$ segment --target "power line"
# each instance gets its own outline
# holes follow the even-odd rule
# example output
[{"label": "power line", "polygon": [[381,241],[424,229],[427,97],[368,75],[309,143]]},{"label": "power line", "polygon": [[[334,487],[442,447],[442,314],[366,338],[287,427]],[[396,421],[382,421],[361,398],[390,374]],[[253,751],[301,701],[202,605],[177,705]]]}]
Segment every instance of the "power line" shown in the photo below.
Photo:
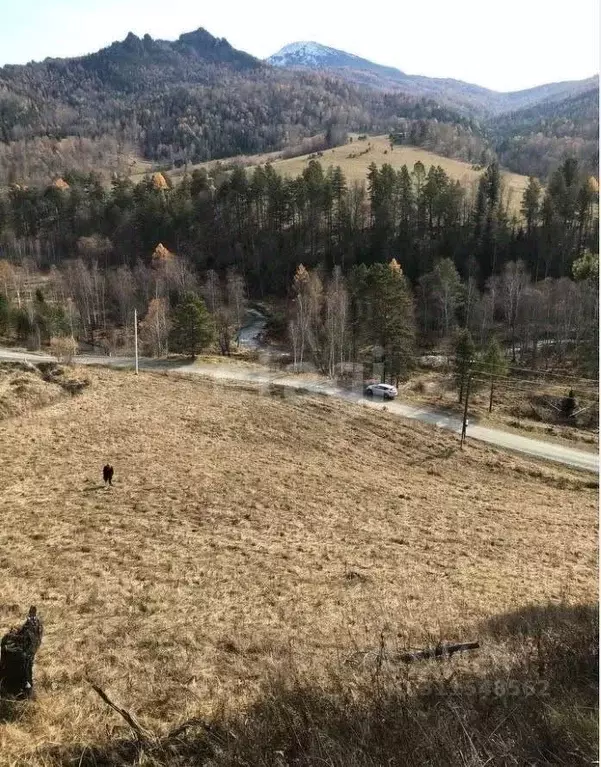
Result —
[{"label": "power line", "polygon": [[[500,383],[498,390],[501,391],[509,389],[513,389],[513,391],[520,392],[527,394],[533,394],[532,390],[524,387],[512,386],[503,381],[499,382],[496,377],[494,381]],[[599,404],[599,399],[590,399],[586,397],[582,397],[577,394],[578,401],[584,403],[595,405]],[[473,377],[472,381],[490,386],[490,378],[481,378]]]},{"label": "power line", "polygon": [[[528,372],[543,376],[555,376],[560,378],[576,380],[587,382],[594,384],[599,385],[599,379],[596,379],[573,375],[568,373],[556,372],[549,370],[536,369],[523,367],[516,365],[507,365],[508,369],[518,372]],[[407,355],[405,359],[410,359],[419,361],[425,357],[441,357],[451,364],[456,359],[456,355],[436,354]],[[483,361],[479,359],[472,361],[477,364]]]},{"label": "power line", "polygon": [[[554,376],[558,378],[592,384],[599,387],[599,379],[594,379],[540,369],[526,368],[515,365],[508,365],[507,369],[511,371],[533,373],[541,377],[548,376]],[[420,363],[424,357],[435,357],[444,359],[444,363],[440,366],[423,366],[422,369],[427,371],[442,372],[440,368],[447,368],[455,363],[457,359],[456,355],[436,354],[416,354],[412,355],[403,355],[403,359]],[[516,383],[530,384],[540,386],[544,381],[539,380],[525,379],[517,377],[498,375],[494,374],[495,379],[503,379]],[[475,359],[471,361],[474,371],[485,362],[481,359]],[[367,364],[384,365],[384,362],[375,362],[366,361],[350,363],[362,366]],[[562,384],[558,381],[557,383],[553,382],[546,382],[552,385],[559,386]],[[481,374],[486,374],[486,370],[480,370]]]},{"label": "power line", "polygon": [[599,385],[599,379],[594,379],[571,375],[571,374],[535,369],[526,368],[518,366],[510,365],[507,367],[511,370],[537,373],[540,375],[548,375],[571,379],[585,381]]},{"label": "power line", "polygon": [[[552,382],[544,382],[528,380],[516,380],[507,376],[493,374],[492,378],[510,387],[526,389],[536,388],[540,389],[543,388],[558,390],[562,390],[567,388],[567,386]],[[490,380],[491,376],[489,372],[482,370],[472,369],[474,375],[482,377],[483,380]],[[571,388],[575,391],[579,391],[584,392],[585,396],[590,395],[590,391],[573,386]]]},{"label": "power line", "polygon": [[[532,385],[540,387],[543,384],[559,388],[560,387],[565,388],[562,383],[558,382],[523,379],[516,378],[500,374],[492,373],[493,377],[497,380],[504,380],[511,384],[516,386],[527,385]],[[473,370],[476,375],[488,375],[490,378],[490,372],[485,369],[480,369],[476,366],[474,366]]]}]

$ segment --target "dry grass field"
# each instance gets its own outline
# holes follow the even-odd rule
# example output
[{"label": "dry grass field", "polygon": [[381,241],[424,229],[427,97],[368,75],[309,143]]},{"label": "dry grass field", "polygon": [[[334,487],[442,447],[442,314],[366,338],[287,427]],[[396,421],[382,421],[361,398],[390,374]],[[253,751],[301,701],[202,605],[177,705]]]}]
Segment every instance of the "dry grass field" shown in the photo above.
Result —
[{"label": "dry grass field", "polygon": [[[482,172],[473,169],[469,163],[442,156],[417,147],[398,145],[391,151],[387,136],[370,136],[364,141],[358,141],[354,133],[354,142],[322,152],[322,156],[316,157],[326,170],[331,165],[341,167],[349,182],[366,180],[369,165],[374,161],[379,168],[385,163],[391,164],[397,170],[406,164],[411,170],[416,162],[421,161],[427,169],[431,166],[441,166],[450,177],[459,181],[466,187],[474,190]],[[250,168],[270,162],[277,171],[286,176],[293,177],[300,175],[307,166],[311,154],[288,159],[281,159],[281,153],[228,158],[200,164],[193,167],[210,169],[217,163],[227,164],[237,162]],[[506,171],[502,175],[505,187],[505,199],[511,211],[519,216],[522,196],[528,182],[528,177]],[[184,170],[180,170],[167,173],[176,183],[183,176]]]},{"label": "dry grass field", "polygon": [[[526,608],[543,613],[552,604],[564,610],[597,602],[597,490],[589,475],[524,460],[472,443],[460,452],[456,437],[376,411],[331,400],[171,374],[118,372],[98,369],[84,371],[91,384],[77,396],[65,394],[47,406],[0,420],[0,629],[19,623],[30,604],[36,604],[45,622],[46,634],[36,662],[37,701],[0,714],[0,765],[204,764],[196,757],[186,760],[96,756],[95,747],[128,733],[124,723],[91,691],[91,681],[136,715],[144,726],[160,733],[193,716],[227,719],[260,699],[267,681],[283,673],[313,680],[317,687],[305,700],[330,693],[328,670],[361,649],[424,647],[441,640],[481,640],[482,649],[453,668],[497,669],[508,675],[523,647],[492,628],[492,621]],[[278,756],[225,757],[205,764],[384,764],[378,756],[324,758],[329,749],[321,743],[315,760]],[[102,488],[101,467],[109,459],[115,467],[114,488]],[[576,719],[585,743],[593,725],[594,712]],[[452,764],[484,765],[468,752]],[[341,693],[349,711],[361,697]],[[434,764],[451,764],[437,745]],[[244,726],[269,720],[264,709]],[[319,710],[333,720],[331,703]],[[507,757],[490,764],[518,764]],[[280,725],[268,724],[271,738]]]},{"label": "dry grass field", "polygon": [[[369,136],[366,141],[358,141],[326,151],[318,158],[324,167],[340,165],[349,182],[366,180],[369,165],[373,162],[379,167],[385,163],[392,165],[397,170],[406,164],[410,171],[418,160],[423,163],[427,170],[430,166],[441,166],[450,177],[459,181],[468,188],[476,185],[483,171],[475,171],[469,163],[439,155],[417,147],[398,145],[391,151],[387,136]],[[528,183],[527,177],[505,171],[502,175],[505,183],[507,199],[512,210],[519,210],[522,194]],[[276,161],[273,165],[282,174],[294,177],[302,173],[308,162],[308,156]],[[368,152],[361,155],[368,148]]]}]

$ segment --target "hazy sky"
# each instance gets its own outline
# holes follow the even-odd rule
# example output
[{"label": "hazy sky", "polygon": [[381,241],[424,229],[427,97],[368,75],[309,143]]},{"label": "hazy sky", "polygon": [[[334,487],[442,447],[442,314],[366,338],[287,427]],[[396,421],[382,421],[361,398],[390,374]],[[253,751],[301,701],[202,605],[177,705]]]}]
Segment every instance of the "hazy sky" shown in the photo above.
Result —
[{"label": "hazy sky", "polygon": [[203,27],[216,36],[227,38],[232,45],[263,59],[287,43],[302,40],[314,40],[414,74],[457,78],[498,90],[514,90],[549,82],[587,77],[599,71],[599,0],[384,0],[378,3],[356,0],[305,0],[301,3],[270,0],[119,0],[0,0],[0,64],[78,55],[97,50],[131,31],[140,36],[147,32],[154,38],[175,39],[180,33]]}]

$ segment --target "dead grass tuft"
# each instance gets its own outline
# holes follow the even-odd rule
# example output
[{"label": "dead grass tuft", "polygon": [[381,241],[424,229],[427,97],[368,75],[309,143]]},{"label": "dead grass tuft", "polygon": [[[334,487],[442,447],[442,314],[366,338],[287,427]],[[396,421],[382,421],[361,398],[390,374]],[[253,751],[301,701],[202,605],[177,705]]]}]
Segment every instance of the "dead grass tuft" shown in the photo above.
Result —
[{"label": "dead grass tuft", "polygon": [[25,414],[48,405],[60,399],[66,393],[74,395],[79,393],[90,384],[89,378],[82,376],[76,376],[55,363],[40,363],[36,365],[25,362],[9,363],[0,363],[0,419]]}]

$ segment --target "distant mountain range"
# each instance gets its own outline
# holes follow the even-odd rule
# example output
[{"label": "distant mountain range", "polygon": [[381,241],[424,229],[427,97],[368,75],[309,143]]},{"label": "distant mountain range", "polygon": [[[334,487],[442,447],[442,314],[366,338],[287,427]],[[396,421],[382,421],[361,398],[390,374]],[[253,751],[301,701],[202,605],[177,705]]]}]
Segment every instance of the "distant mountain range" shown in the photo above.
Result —
[{"label": "distant mountain range", "polygon": [[349,53],[314,42],[296,42],[285,46],[266,60],[271,65],[287,69],[329,72],[355,84],[385,90],[400,90],[413,96],[429,98],[468,112],[481,114],[485,112],[496,114],[532,107],[543,102],[557,101],[599,88],[599,76],[581,80],[547,84],[525,90],[503,93],[454,79],[410,75],[396,68],[381,65]]},{"label": "distant mountain range", "polygon": [[598,173],[598,77],[573,83],[556,83],[513,93],[499,93],[459,81],[415,76],[315,43],[294,43],[263,62],[201,28],[170,41],[130,35],[91,55],[0,68],[0,184],[51,177],[66,167],[103,167],[103,158],[137,155],[163,166],[181,165],[232,156],[298,147],[304,139],[321,135],[324,145],[343,142],[347,131],[394,133],[404,142],[480,165],[496,157],[508,168],[545,177],[567,154],[577,157],[591,172]]}]

